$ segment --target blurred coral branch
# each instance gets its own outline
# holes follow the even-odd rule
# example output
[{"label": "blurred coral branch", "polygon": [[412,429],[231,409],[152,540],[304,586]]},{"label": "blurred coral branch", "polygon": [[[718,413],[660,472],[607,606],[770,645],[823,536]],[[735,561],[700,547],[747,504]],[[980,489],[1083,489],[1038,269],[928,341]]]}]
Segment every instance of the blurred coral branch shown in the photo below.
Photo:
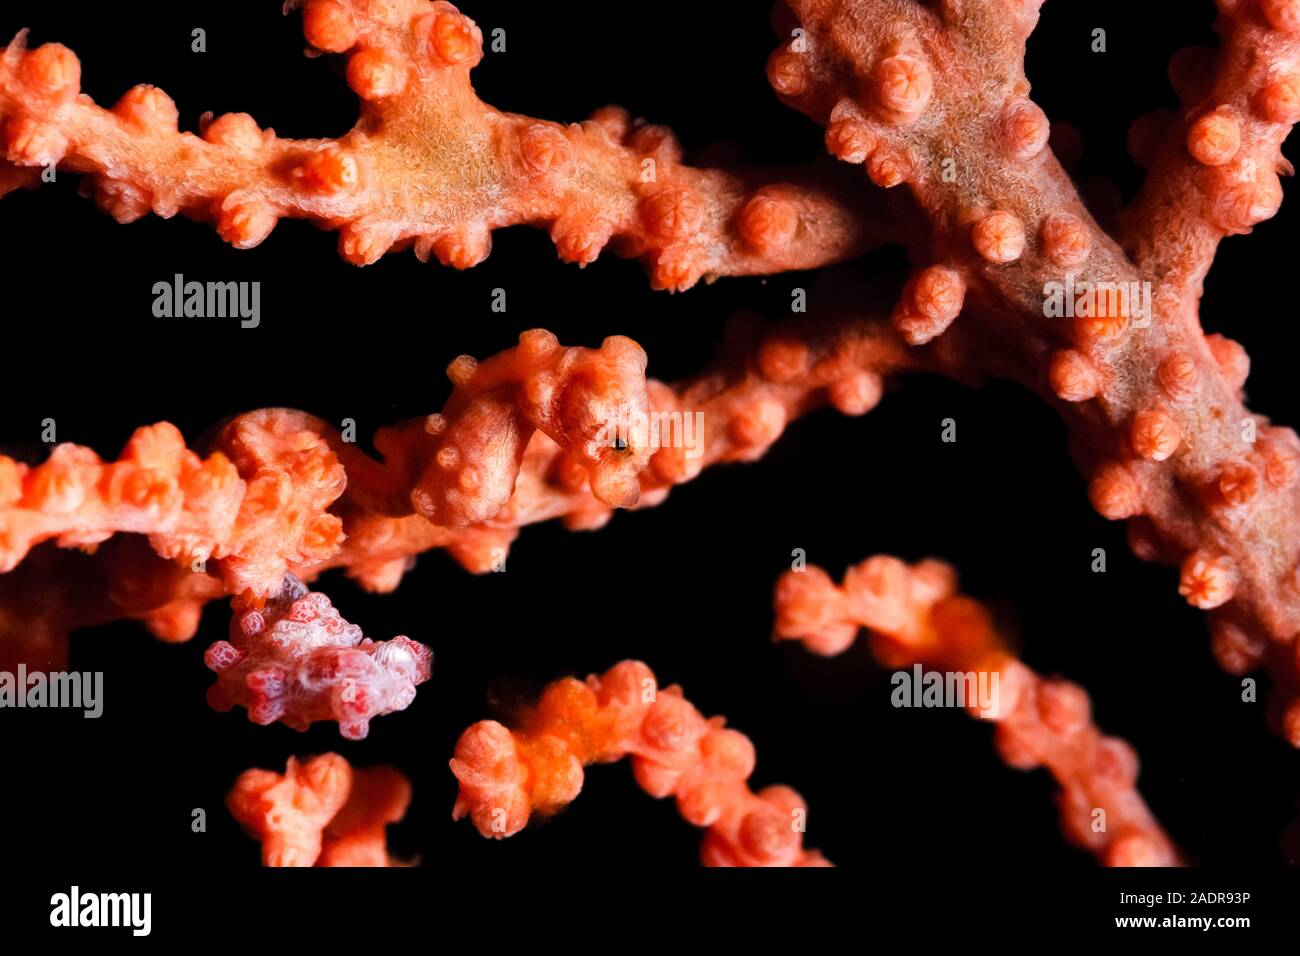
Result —
[{"label": "blurred coral branch", "polygon": [[848,569],[840,586],[816,565],[784,573],[775,590],[776,637],[802,641],[812,652],[831,656],[845,651],[863,627],[869,630],[872,653],[883,665],[912,678],[903,668],[928,667],[944,688],[948,675],[957,675],[966,711],[996,723],[998,751],[1008,765],[1023,769],[1045,766],[1062,788],[1058,801],[1065,837],[1111,866],[1167,866],[1177,864],[1180,856],[1137,792],[1138,758],[1126,741],[1102,735],[1091,720],[1089,695],[1080,687],[1057,678],[1043,679],[1014,657],[996,632],[984,607],[956,592],[956,575],[951,566],[929,559],[912,566],[889,556],[876,556]]}]

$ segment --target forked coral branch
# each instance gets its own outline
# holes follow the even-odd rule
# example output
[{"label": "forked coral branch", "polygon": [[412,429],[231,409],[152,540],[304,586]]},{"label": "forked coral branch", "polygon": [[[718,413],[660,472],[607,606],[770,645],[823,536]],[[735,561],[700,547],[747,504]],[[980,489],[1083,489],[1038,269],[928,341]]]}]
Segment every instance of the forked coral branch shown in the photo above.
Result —
[{"label": "forked coral branch", "polygon": [[[1031,100],[1023,68],[1024,45],[1036,22],[1040,0],[945,0],[930,6],[903,0],[792,0],[779,23],[788,40],[769,59],[769,79],[782,98],[827,126],[827,147],[845,162],[862,163],[880,187],[907,186],[934,231],[910,250],[919,270],[894,311],[900,333],[924,341],[960,316],[972,335],[994,343],[998,370],[1048,397],[1070,425],[1093,505],[1106,519],[1128,519],[1133,548],[1141,558],[1181,565],[1180,591],[1192,605],[1210,611],[1214,653],[1223,667],[1238,674],[1267,663],[1274,679],[1273,717],[1284,738],[1300,747],[1300,665],[1294,652],[1300,625],[1300,446],[1295,433],[1247,410],[1241,401],[1249,360],[1238,343],[1202,332],[1197,316],[1201,280],[1219,238],[1248,230],[1277,211],[1281,195],[1276,170],[1290,170],[1277,150],[1298,116],[1294,98],[1300,67],[1300,5],[1290,0],[1226,0],[1220,3],[1223,46],[1208,67],[1183,55],[1172,70],[1189,103],[1151,148],[1153,166],[1122,246],[1094,221],[1048,146],[1049,120]],[[1148,153],[1146,124],[1137,139]]]}]

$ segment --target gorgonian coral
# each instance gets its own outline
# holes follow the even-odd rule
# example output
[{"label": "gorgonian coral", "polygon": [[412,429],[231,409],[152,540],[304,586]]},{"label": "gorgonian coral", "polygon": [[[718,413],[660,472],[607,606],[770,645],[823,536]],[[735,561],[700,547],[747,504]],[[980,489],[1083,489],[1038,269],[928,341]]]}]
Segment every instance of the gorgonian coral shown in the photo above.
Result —
[{"label": "gorgonian coral", "polygon": [[[257,246],[285,216],[339,230],[342,256],[363,265],[402,247],[462,269],[486,258],[493,229],[521,223],[547,228],[562,259],[586,265],[606,246],[646,262],[654,287],[682,291],[705,279],[820,267],[889,243],[903,246],[912,265],[904,282],[839,288],[836,306],[768,326],[737,319],[714,367],[672,386],[646,378],[647,354],[625,336],[570,348],[536,328],[498,356],[451,361],[452,396],[442,409],[378,431],[372,456],[332,424],[303,412],[274,408],[235,416],[195,450],[166,422],[138,430],[115,463],[77,445],[59,445],[41,465],[0,457],[0,658],[61,661],[72,628],[132,617],[168,641],[192,637],[205,601],[232,595],[238,609],[233,639],[210,648],[218,706],[244,705],[257,722],[338,720],[345,736],[364,736],[370,718],[408,705],[429,664],[419,643],[370,644],[302,582],[339,567],[373,591],[393,590],[417,554],[442,547],[473,572],[498,566],[521,526],[558,517],[571,529],[597,529],[617,509],[654,505],[710,464],[758,458],[796,417],[825,404],[852,415],[875,407],[888,376],[926,370],[973,382],[990,374],[1038,392],[1064,419],[1095,510],[1127,525],[1136,555],[1180,567],[1179,593],[1208,613],[1215,658],[1233,674],[1267,666],[1273,678],[1272,723],[1300,747],[1300,439],[1245,407],[1246,351],[1200,325],[1201,288],[1220,241],[1273,216],[1281,203],[1282,144],[1300,115],[1300,0],[1219,0],[1218,51],[1181,51],[1170,66],[1180,108],[1136,121],[1128,145],[1148,176],[1128,209],[1086,205],[1024,74],[1023,58],[1042,0],[793,0],[778,6],[768,77],[779,97],[825,126],[826,158],[796,169],[690,165],[670,132],[610,107],[573,126],[498,111],[478,99],[469,79],[484,53],[482,31],[449,3],[423,0],[307,0],[301,12],[312,51],[346,56],[346,80],[363,102],[358,124],[338,139],[284,140],[241,113],[205,118],[197,134],[180,131],[175,104],[154,86],[136,86],[108,111],[81,93],[79,60],[58,43],[28,49],[22,34],[0,54],[0,193],[38,184],[45,167],[85,174],[98,203],[123,223],[150,213],[207,220],[236,248]],[[577,794],[584,764],[630,755],[640,783],[708,830],[703,857],[713,863],[819,863],[786,822],[804,809],[790,790],[748,791],[753,756],[746,738],[708,721],[639,664],[622,664],[603,677],[555,684],[520,727],[480,723],[463,736],[453,767],[462,788],[456,811],[489,835],[506,835]],[[843,649],[863,626],[888,664],[927,662],[1000,675],[1008,687],[997,740],[1008,763],[1046,766],[1060,783],[1066,833],[1110,863],[1172,863],[1181,859],[1138,795],[1133,752],[1091,725],[1086,694],[1072,683],[1038,677],[1011,657],[978,607],[957,596],[947,568],[872,559],[837,588],[819,571],[792,572],[778,591],[778,631],[824,654]],[[232,809],[268,847],[267,862],[314,862],[349,798],[346,765],[320,759],[236,786]],[[1090,826],[1099,807],[1118,825],[1102,832]]]}]

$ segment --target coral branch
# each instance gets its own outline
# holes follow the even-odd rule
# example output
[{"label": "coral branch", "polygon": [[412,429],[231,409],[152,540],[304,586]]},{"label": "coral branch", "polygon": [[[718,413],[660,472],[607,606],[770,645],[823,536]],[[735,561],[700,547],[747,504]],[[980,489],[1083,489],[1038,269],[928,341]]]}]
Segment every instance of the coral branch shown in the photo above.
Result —
[{"label": "coral branch", "polygon": [[[731,324],[724,356],[713,369],[675,387],[644,379],[644,354],[626,339],[611,339],[600,350],[562,349],[564,358],[532,361],[538,345],[553,342],[544,332],[525,332],[518,348],[477,365],[463,357],[452,364],[450,374],[462,377],[443,413],[380,431],[375,440],[386,461],[376,463],[320,419],[283,409],[238,415],[214,440],[221,452],[203,460],[184,449],[174,428],[164,424],[139,431],[118,463],[104,465],[86,449],[60,445],[49,461],[33,469],[0,457],[0,474],[9,474],[7,497],[0,494],[0,546],[11,564],[43,537],[74,545],[119,529],[147,533],[155,551],[180,563],[161,562],[133,544],[126,571],[81,570],[85,586],[61,597],[62,619],[43,621],[39,643],[25,630],[40,608],[41,575],[0,576],[0,592],[33,612],[0,624],[0,644],[60,655],[67,629],[121,617],[142,617],[172,641],[192,636],[202,601],[227,593],[256,597],[277,592],[286,571],[308,581],[330,568],[343,568],[370,590],[393,590],[417,553],[442,547],[475,573],[499,566],[519,527],[560,517],[573,530],[597,529],[608,520],[615,505],[632,501],[626,477],[636,475],[640,506],[652,506],[711,464],[758,459],[794,418],[829,404],[848,414],[862,414],[880,400],[884,375],[919,367],[964,374],[950,338],[943,349],[908,351],[886,323],[842,311],[796,317],[769,330],[748,316]],[[105,489],[138,485],[160,489],[166,508],[143,507]],[[178,476],[192,471],[226,476],[194,501]],[[433,524],[425,515],[489,516],[459,529]],[[128,590],[113,585],[122,572],[135,583]],[[141,455],[162,442],[167,456]]]},{"label": "coral branch", "polygon": [[1191,311],[1200,297],[1201,286],[1222,237],[1249,232],[1253,225],[1275,214],[1283,198],[1277,175],[1294,172],[1279,150],[1300,113],[1300,7],[1290,1],[1257,3],[1252,0],[1221,0],[1217,29],[1222,40],[1218,51],[1190,47],[1176,54],[1169,71],[1183,103],[1177,113],[1162,112],[1142,117],[1133,125],[1129,151],[1148,169],[1148,177],[1128,216],[1121,237],[1125,248],[1143,274],[1160,279],[1165,297]]},{"label": "coral branch", "polygon": [[305,36],[316,50],[348,55],[347,80],[364,104],[358,125],[339,139],[287,140],[259,127],[248,114],[229,114],[205,121],[199,135],[179,132],[175,103],[154,86],[136,86],[107,112],[79,93],[80,63],[69,50],[54,43],[26,52],[23,34],[0,57],[0,121],[6,121],[3,144],[9,162],[26,167],[51,165],[90,173],[98,204],[124,223],[151,212],[211,221],[225,240],[242,249],[262,243],[282,217],[307,218],[340,232],[340,254],[354,264],[371,264],[390,250],[413,247],[417,256],[464,269],[480,263],[489,253],[492,229],[521,223],[547,227],[562,259],[586,265],[613,239],[620,254],[642,258],[657,288],[686,289],[704,277],[769,273],[810,268],[851,257],[883,240],[876,203],[817,162],[805,169],[704,169],[683,165],[681,150],[669,130],[636,121],[617,108],[602,109],[586,122],[567,126],[498,111],[477,99],[469,75],[484,56],[480,28],[449,3],[410,0],[307,0],[304,9]]},{"label": "coral branch", "polygon": [[993,706],[987,710],[968,697],[967,710],[997,722],[996,744],[1006,764],[1021,769],[1045,766],[1062,788],[1058,802],[1066,838],[1111,866],[1175,865],[1180,857],[1137,791],[1138,758],[1126,741],[1102,735],[1091,720],[1089,696],[1082,688],[1058,678],[1041,678],[1010,654],[992,626],[986,611],[972,599],[956,594],[956,576],[950,566],[929,559],[911,567],[892,557],[877,556],[849,569],[839,587],[817,566],[783,574],[775,591],[776,636],[801,641],[813,652],[829,656],[843,652],[855,639],[861,627],[871,630],[871,651],[886,667],[903,668],[917,663],[943,672],[997,674]]},{"label": "coral branch", "polygon": [[239,777],[227,797],[227,808],[244,829],[262,844],[263,865],[275,867],[376,867],[399,866],[387,853],[385,827],[402,819],[410,802],[410,784],[400,772],[388,766],[354,770],[343,757],[332,753],[301,760],[289,757],[284,775],[261,769],[248,770]]},{"label": "coral branch", "polygon": [[[1276,147],[1290,120],[1289,98],[1297,48],[1290,0],[1236,0],[1228,5],[1224,71],[1204,98],[1237,83],[1227,109],[1265,102],[1267,114],[1237,129],[1245,179],[1223,182],[1237,167],[1204,162],[1233,139],[1223,128],[1197,127],[1198,171],[1179,158],[1162,160],[1140,208],[1136,266],[1088,214],[1047,145],[1049,121],[1029,99],[1023,68],[1024,43],[1036,21],[1038,5],[944,0],[933,8],[891,0],[791,1],[779,29],[801,29],[769,59],[769,78],[783,98],[827,125],[827,147],[842,160],[864,164],[878,186],[907,185],[934,232],[911,243],[914,262],[929,264],[908,285],[893,317],[902,335],[919,342],[945,329],[965,304],[959,324],[990,344],[991,370],[1009,376],[1046,395],[1068,421],[1093,505],[1105,518],[1128,519],[1137,555],[1181,566],[1180,592],[1195,606],[1210,610],[1214,653],[1223,667],[1237,673],[1268,663],[1276,685],[1271,714],[1284,737],[1300,747],[1300,666],[1295,651],[1300,624],[1300,445],[1294,433],[1246,410],[1240,397],[1249,362],[1240,346],[1218,335],[1204,336],[1195,318],[1200,272],[1218,234],[1245,230],[1277,211]],[[1143,252],[1142,230],[1166,237]]]},{"label": "coral branch", "polygon": [[289,574],[280,593],[257,609],[236,598],[230,641],[217,641],[205,651],[205,663],[219,678],[209,691],[208,702],[223,713],[238,704],[247,708],[249,719],[263,725],[278,721],[301,731],[317,720],[336,720],[345,739],[364,739],[372,718],[404,709],[415,699],[417,685],[431,677],[432,651],[402,635],[378,644],[364,636],[360,628],[343,620],[325,595],[311,591],[296,578]]},{"label": "coral branch", "polygon": [[575,481],[586,481],[596,499],[611,506],[628,506],[637,500],[636,475],[651,454],[647,447],[605,439],[601,432],[621,412],[646,416],[645,354],[629,339],[611,336],[599,350],[559,347],[550,334],[537,330],[521,335],[521,344],[479,365],[465,355],[448,367],[455,387],[443,413],[378,432],[375,442],[389,459],[382,465],[366,457],[329,425],[301,413],[272,409],[236,417],[213,441],[218,450],[205,460],[186,448],[179,432],[167,422],[136,431],[117,463],[103,463],[91,450],[70,444],[58,445],[44,464],[33,469],[0,455],[0,571],[14,567],[34,544],[53,538],[62,547],[90,547],[121,531],[148,535],[156,553],[202,571],[213,557],[228,593],[275,594],[287,570],[316,567],[339,553],[344,536],[342,519],[327,511],[348,488],[350,502],[366,514],[421,515],[452,529],[493,518],[510,497],[529,441],[540,428],[556,450],[567,449]]},{"label": "coral branch", "polygon": [[469,727],[459,740],[451,767],[461,786],[452,817],[469,816],[482,835],[500,839],[521,831],[534,813],[553,813],[577,797],[583,784],[583,766],[631,757],[633,772],[640,786],[657,799],[674,795],[680,813],[690,823],[708,829],[700,855],[711,866],[791,866],[826,865],[820,854],[801,848],[806,808],[798,793],[778,785],[753,794],[745,782],[754,769],[755,751],[747,736],[725,727],[722,717],[707,720],[683,698],[679,687],[658,688],[653,674],[644,663],[625,661],[583,683],[570,677],[550,685],[533,711],[514,732],[496,721],[484,721]]},{"label": "coral branch", "polygon": [[123,619],[140,620],[155,637],[167,642],[188,641],[197,630],[203,605],[224,595],[220,581],[158,557],[144,537],[124,534],[102,544],[91,555],[40,547],[16,570],[0,576],[0,669],[12,670],[19,662],[49,670],[64,670],[68,662],[68,636],[73,630]]}]

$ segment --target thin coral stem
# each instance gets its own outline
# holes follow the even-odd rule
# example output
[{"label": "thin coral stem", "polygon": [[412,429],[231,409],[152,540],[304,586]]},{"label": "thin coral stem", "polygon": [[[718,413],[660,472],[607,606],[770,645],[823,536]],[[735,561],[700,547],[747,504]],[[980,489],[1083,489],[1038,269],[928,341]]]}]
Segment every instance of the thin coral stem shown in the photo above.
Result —
[{"label": "thin coral stem", "polygon": [[801,641],[813,652],[832,656],[846,650],[864,627],[871,632],[870,650],[886,666],[897,670],[919,664],[943,674],[980,675],[994,691],[990,701],[967,697],[966,711],[997,723],[996,745],[1004,762],[1019,769],[1046,767],[1062,788],[1058,800],[1063,830],[1069,839],[1109,866],[1176,865],[1181,858],[1137,791],[1138,758],[1126,741],[1102,735],[1091,719],[1088,694],[1080,687],[1060,679],[1040,677],[1013,656],[993,627],[987,612],[977,602],[956,593],[956,575],[950,566],[928,559],[911,567],[892,557],[876,556],[848,569],[840,586],[815,565],[782,575],[775,592],[776,636]]},{"label": "thin coral stem", "polygon": [[555,682],[544,691],[537,706],[514,731],[495,721],[482,721],[468,728],[459,740],[451,767],[460,785],[453,818],[469,817],[482,835],[499,839],[519,833],[534,814],[553,813],[576,798],[583,784],[583,766],[630,757],[636,781],[655,798],[674,797],[680,813],[690,823],[708,829],[700,855],[707,866],[826,866],[822,856],[801,846],[808,811],[801,797],[788,787],[774,786],[754,794],[745,783],[755,767],[754,747],[746,736],[725,726],[722,718],[705,719],[683,696],[678,686],[660,688],[647,665],[627,660],[583,682],[570,678]]},{"label": "thin coral stem", "polygon": [[[303,9],[306,38],[319,51],[348,55],[347,81],[363,102],[362,117],[351,131],[338,139],[283,140],[242,112],[206,120],[198,135],[179,131],[176,105],[155,86],[135,86],[109,111],[79,93],[80,64],[70,50],[54,43],[26,52],[23,34],[0,57],[0,143],[9,162],[25,168],[52,165],[89,174],[98,203],[120,221],[180,213],[213,223],[223,239],[242,249],[259,245],[283,217],[307,218],[340,232],[340,254],[355,265],[371,264],[390,250],[413,247],[418,257],[468,269],[489,255],[492,230],[520,223],[547,227],[562,259],[585,266],[612,240],[620,253],[645,260],[656,288],[684,290],[703,278],[808,269],[852,257],[888,238],[876,201],[821,162],[790,169],[701,168],[685,165],[673,134],[608,107],[581,124],[560,124],[497,111],[476,97],[469,76],[484,54],[480,29],[449,3],[420,0],[308,0]],[[15,174],[0,172],[0,194],[20,183]]]}]

